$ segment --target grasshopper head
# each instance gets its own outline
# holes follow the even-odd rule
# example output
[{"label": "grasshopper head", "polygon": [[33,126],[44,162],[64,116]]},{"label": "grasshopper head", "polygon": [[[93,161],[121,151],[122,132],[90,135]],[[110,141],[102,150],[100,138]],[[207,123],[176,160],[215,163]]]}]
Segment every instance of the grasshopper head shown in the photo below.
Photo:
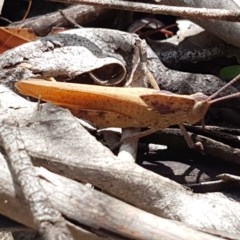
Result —
[{"label": "grasshopper head", "polygon": [[203,120],[206,113],[208,109],[212,104],[223,101],[229,99],[235,98],[239,98],[240,96],[240,92],[235,93],[225,96],[216,98],[219,94],[220,93],[227,89],[228,87],[233,85],[235,83],[240,80],[240,74],[237,76],[228,83],[221,88],[209,97],[201,93],[197,93],[190,96],[195,100],[195,104],[192,110],[192,114],[190,114],[189,119],[189,123],[195,123],[201,120]]},{"label": "grasshopper head", "polygon": [[239,98],[240,96],[240,92],[234,93],[227,96],[225,96],[217,98],[216,97],[222,90],[229,86],[234,82],[235,82],[240,79],[240,75],[237,76],[237,77],[227,84],[222,88],[212,95],[211,96],[207,96],[202,93],[198,93],[194,94],[191,95],[191,98],[195,100],[195,103],[193,107],[192,112],[189,117],[189,123],[191,123],[193,124],[201,120],[203,120],[210,106],[215,103],[230,99],[235,98]]}]

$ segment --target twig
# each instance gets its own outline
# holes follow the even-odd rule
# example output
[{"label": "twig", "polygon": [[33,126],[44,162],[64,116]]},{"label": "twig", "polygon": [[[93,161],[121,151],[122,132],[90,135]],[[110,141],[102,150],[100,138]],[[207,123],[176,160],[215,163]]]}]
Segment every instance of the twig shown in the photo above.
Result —
[{"label": "twig", "polygon": [[215,192],[219,192],[221,191],[234,189],[237,190],[236,185],[234,185],[223,180],[211,180],[213,181],[208,181],[204,182],[196,183],[187,184],[187,187],[189,187],[194,191],[192,192],[198,193]]},{"label": "twig", "polygon": [[71,234],[67,228],[64,220],[59,212],[55,209],[51,205],[46,194],[43,190],[36,175],[35,169],[34,169],[30,158],[28,154],[25,149],[25,147],[18,130],[16,121],[7,121],[1,118],[0,131],[0,139],[6,152],[6,158],[8,161],[8,165],[9,167],[15,182],[20,185],[23,196],[28,203],[29,204],[34,221],[42,238],[47,240],[54,239],[72,239]]},{"label": "twig", "polygon": [[[193,140],[199,142],[203,145],[204,151],[207,155],[215,157],[223,161],[230,162],[238,164],[240,164],[240,152],[239,148],[235,148],[221,142],[199,134],[194,134],[190,132],[189,133],[190,135]],[[180,148],[183,149],[187,149],[189,150],[185,141],[182,136],[181,131],[178,129],[170,128],[166,128],[160,132],[154,133],[156,134],[151,135],[151,138],[146,137],[141,141],[146,142],[151,141],[151,143],[165,144],[166,145],[170,147]]]},{"label": "twig", "polygon": [[69,22],[76,28],[83,28],[73,19],[71,18],[73,17],[68,16],[63,10],[59,10],[59,11],[64,18]]},{"label": "twig", "polygon": [[28,7],[22,20],[23,21],[26,19],[29,14],[30,11],[32,6],[32,0],[29,0]]},{"label": "twig", "polygon": [[[66,16],[71,16],[71,20],[75,22],[80,25],[82,25],[95,20],[102,14],[107,12],[108,10],[101,8],[94,7],[90,6],[79,5],[75,5],[63,10],[52,13],[47,14],[40,16],[27,19],[23,22],[22,21],[13,23],[9,26],[7,27],[13,27],[30,28],[36,35],[40,36],[44,36],[51,32],[53,27],[59,26],[64,27],[72,27],[72,22],[71,25],[69,19],[70,18],[66,19]],[[62,16],[64,15],[65,17]]]},{"label": "twig", "polygon": [[224,173],[222,174],[217,175],[218,180],[219,179],[221,179],[226,182],[232,181],[230,182],[237,182],[239,185],[240,181],[240,176],[238,176],[231,174]]},{"label": "twig", "polygon": [[211,19],[222,20],[236,22],[240,21],[240,10],[211,9],[201,8],[185,7],[181,7],[169,6],[154,4],[150,4],[139,2],[122,1],[112,0],[47,0],[53,2],[58,2],[76,4],[85,4],[97,6],[101,6],[105,8],[124,10],[138,12],[145,12],[155,14],[173,15],[182,17],[187,18],[192,18]]}]

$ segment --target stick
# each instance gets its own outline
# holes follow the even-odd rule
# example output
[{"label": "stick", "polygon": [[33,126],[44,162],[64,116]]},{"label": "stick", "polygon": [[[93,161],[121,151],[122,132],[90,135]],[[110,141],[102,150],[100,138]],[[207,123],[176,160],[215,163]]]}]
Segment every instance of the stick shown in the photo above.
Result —
[{"label": "stick", "polygon": [[137,12],[145,12],[153,14],[157,14],[172,15],[187,18],[193,18],[210,19],[223,20],[227,21],[236,22],[240,21],[240,10],[211,9],[201,8],[185,7],[181,7],[169,6],[154,4],[150,4],[139,2],[124,1],[110,0],[47,0],[53,2],[59,2],[73,4],[85,4],[97,6],[101,6],[105,8],[117,9],[122,10]]},{"label": "stick", "polygon": [[120,160],[125,161],[129,161],[129,163],[134,163],[136,159],[138,144],[138,138],[130,137],[134,134],[138,134],[140,129],[136,128],[126,128],[128,129],[123,129],[122,132],[123,132],[122,137],[123,140],[120,146],[118,157]]},{"label": "stick", "polygon": [[48,199],[46,192],[42,188],[37,177],[30,158],[28,154],[25,149],[25,147],[18,130],[16,122],[1,119],[0,130],[0,139],[6,152],[6,157],[10,171],[14,180],[12,181],[17,183],[15,187],[17,188],[20,185],[23,196],[28,204],[29,204],[34,221],[42,238],[47,240],[54,239],[73,239],[69,231],[66,226],[65,221],[61,216],[60,212],[53,208],[51,204]]}]

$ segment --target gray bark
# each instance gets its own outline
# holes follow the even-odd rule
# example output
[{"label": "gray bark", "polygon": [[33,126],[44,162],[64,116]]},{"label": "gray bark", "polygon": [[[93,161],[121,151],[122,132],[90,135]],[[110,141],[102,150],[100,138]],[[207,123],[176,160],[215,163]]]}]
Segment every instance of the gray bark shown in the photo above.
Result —
[{"label": "gray bark", "polygon": [[[19,125],[18,130],[26,150],[31,157],[34,165],[43,166],[64,176],[84,182],[90,183],[119,198],[140,208],[159,216],[182,221],[196,228],[208,230],[216,229],[234,234],[238,234],[240,223],[240,207],[239,203],[220,193],[203,194],[194,194],[175,182],[148,171],[135,164],[131,164],[127,161],[120,160],[116,157],[106,148],[99,143],[80,126],[78,120],[74,117],[66,110],[47,104],[43,105],[40,111],[37,111],[36,104],[30,103],[16,95],[13,95],[11,91],[1,86],[1,109],[5,109],[4,118],[14,119]],[[57,197],[60,192],[66,193],[67,189],[62,190],[57,194],[55,189],[47,190],[49,198],[51,193],[51,202],[56,201],[60,201]],[[17,210],[20,211],[20,216],[26,215],[27,209],[18,207],[13,200],[8,199]],[[1,209],[3,214],[8,216],[13,212],[11,208],[6,208],[3,201]],[[7,186],[5,181],[1,181],[1,189],[5,191],[14,191],[13,187]],[[65,215],[70,213],[67,208],[61,205],[56,208]],[[32,220],[25,217],[23,223],[32,226]],[[6,167],[3,167],[2,173],[7,171]],[[7,199],[5,195],[0,199]],[[82,201],[87,204],[89,200]],[[222,221],[215,221],[220,218]],[[24,205],[23,201],[19,204]],[[64,186],[70,186],[68,183]],[[83,214],[82,210],[78,212]],[[76,210],[72,212],[75,214]]]}]

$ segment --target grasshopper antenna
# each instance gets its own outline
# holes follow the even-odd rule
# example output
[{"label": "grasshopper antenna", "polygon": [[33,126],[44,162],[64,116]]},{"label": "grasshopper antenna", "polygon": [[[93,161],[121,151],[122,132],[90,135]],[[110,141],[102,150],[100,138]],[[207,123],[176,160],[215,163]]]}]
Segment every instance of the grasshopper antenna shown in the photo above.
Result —
[{"label": "grasshopper antenna", "polygon": [[217,95],[219,95],[219,93],[223,91],[235,83],[240,80],[240,74],[238,75],[228,83],[213,94],[210,96],[209,96],[208,100],[210,104],[211,104],[222,101],[223,100],[225,100],[233,98],[240,97],[240,92],[228,95],[228,96],[221,97],[216,99]]},{"label": "grasshopper antenna", "polygon": [[[240,80],[240,74],[239,74],[228,83],[221,88],[213,94],[212,95],[208,97],[207,101],[209,102],[209,105],[211,105],[217,102],[218,102],[229,99],[240,97],[240,92],[231,94],[230,95],[217,98],[216,98],[218,94],[226,89],[230,86],[234,84],[235,83]],[[201,121],[201,125],[204,130],[205,128],[205,124],[204,117]]]},{"label": "grasshopper antenna", "polygon": [[214,103],[229,99],[236,98],[240,97],[240,92],[232,94],[231,94],[227,96],[222,97],[215,99],[209,101],[210,105]]}]

